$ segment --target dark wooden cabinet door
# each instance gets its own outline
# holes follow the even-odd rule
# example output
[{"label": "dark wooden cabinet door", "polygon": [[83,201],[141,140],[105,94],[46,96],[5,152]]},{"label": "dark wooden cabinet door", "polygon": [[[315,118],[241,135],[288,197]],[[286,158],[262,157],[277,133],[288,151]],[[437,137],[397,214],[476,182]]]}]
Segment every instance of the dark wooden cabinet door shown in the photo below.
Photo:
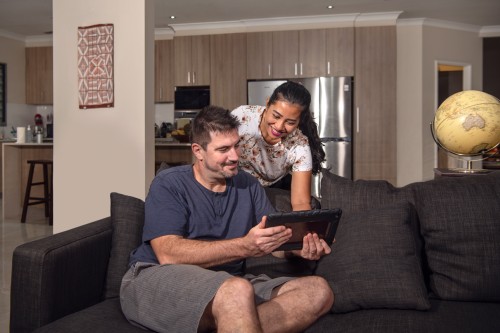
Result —
[{"label": "dark wooden cabinet door", "polygon": [[174,53],[172,40],[157,40],[155,43],[155,102],[159,103],[166,102],[173,102],[174,98],[174,77],[173,68],[174,70],[173,61]]},{"label": "dark wooden cabinet door", "polygon": [[384,179],[395,185],[397,180],[396,137],[396,26],[384,26],[382,27],[356,27],[355,36],[355,81],[354,93],[355,97],[354,150],[354,179]]},{"label": "dark wooden cabinet door", "polygon": [[242,33],[229,34],[215,35],[211,36],[211,104],[220,106],[231,110],[241,105],[246,104],[247,98],[247,89],[246,85],[247,79],[246,63],[247,52],[246,47],[247,45],[246,34]]},{"label": "dark wooden cabinet door", "polygon": [[27,104],[45,105],[53,105],[53,47],[28,47],[26,50],[26,101]]}]

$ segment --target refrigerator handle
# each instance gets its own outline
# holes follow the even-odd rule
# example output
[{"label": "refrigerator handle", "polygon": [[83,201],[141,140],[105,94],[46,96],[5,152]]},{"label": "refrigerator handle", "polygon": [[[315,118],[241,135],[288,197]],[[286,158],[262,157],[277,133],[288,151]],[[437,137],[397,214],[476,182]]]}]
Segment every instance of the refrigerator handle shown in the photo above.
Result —
[{"label": "refrigerator handle", "polygon": [[359,107],[357,107],[356,110],[356,132],[359,133],[359,128],[360,122],[359,117],[360,119],[359,114],[360,116],[359,111]]}]

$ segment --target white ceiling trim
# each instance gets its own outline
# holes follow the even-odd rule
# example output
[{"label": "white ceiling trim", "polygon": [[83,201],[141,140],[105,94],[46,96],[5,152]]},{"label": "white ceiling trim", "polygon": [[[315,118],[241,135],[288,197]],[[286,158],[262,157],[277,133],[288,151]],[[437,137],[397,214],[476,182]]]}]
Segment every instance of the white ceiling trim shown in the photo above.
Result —
[{"label": "white ceiling trim", "polygon": [[396,12],[391,12],[369,13],[364,13],[356,17],[355,24],[356,27],[377,26],[383,26],[396,25],[398,17],[403,11],[398,11]]},{"label": "white ceiling trim", "polygon": [[9,32],[4,30],[0,30],[0,36],[3,37],[7,38],[24,42],[25,41],[25,37],[24,36]]},{"label": "white ceiling trim", "polygon": [[459,30],[469,32],[477,33],[479,37],[500,37],[500,26],[487,26],[483,27],[454,22],[439,20],[424,18],[416,18],[412,19],[400,19],[396,22],[398,26],[426,26],[435,27],[453,30]]},{"label": "white ceiling trim", "polygon": [[365,13],[363,14],[358,13],[314,16],[288,17],[231,21],[202,23],[182,24],[171,24],[170,26],[175,32],[176,37],[177,36],[215,34],[246,32],[273,31],[305,29],[330,28],[341,27],[366,26],[396,25],[397,17],[403,12],[399,11],[397,12]]},{"label": "white ceiling trim", "polygon": [[487,27],[482,27],[479,33],[479,36],[482,37],[500,37],[500,26],[485,26]]}]

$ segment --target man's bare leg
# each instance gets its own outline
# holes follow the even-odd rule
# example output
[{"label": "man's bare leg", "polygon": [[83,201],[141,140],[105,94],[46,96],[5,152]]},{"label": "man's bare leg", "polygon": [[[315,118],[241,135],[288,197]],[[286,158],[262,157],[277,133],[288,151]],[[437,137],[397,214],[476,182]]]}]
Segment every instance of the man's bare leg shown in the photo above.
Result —
[{"label": "man's bare leg", "polygon": [[333,304],[334,298],[333,293],[327,282],[323,278],[315,276],[310,276],[289,281],[273,291],[273,299],[258,306],[257,309],[261,324],[264,332],[268,333],[283,332],[301,332],[330,310]]},{"label": "man's bare leg", "polygon": [[198,332],[204,332],[216,330],[219,333],[230,332],[234,333],[238,332],[245,333],[259,333],[263,332],[259,320],[257,310],[254,299],[254,289],[250,282],[241,278],[234,277],[225,281],[221,286],[212,300],[207,307],[200,322]]}]

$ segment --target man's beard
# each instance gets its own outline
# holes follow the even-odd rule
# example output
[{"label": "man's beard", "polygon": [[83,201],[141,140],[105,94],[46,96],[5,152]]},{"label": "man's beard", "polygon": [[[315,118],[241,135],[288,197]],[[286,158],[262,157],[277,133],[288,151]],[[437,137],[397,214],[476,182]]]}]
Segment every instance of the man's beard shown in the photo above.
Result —
[{"label": "man's beard", "polygon": [[208,170],[212,173],[217,174],[224,178],[230,178],[236,176],[238,172],[238,168],[237,167],[229,170],[224,168],[227,166],[236,166],[239,164],[236,162],[234,163],[224,163],[220,165],[217,166],[219,167],[212,167],[212,165],[207,164],[205,165],[207,170]]}]

